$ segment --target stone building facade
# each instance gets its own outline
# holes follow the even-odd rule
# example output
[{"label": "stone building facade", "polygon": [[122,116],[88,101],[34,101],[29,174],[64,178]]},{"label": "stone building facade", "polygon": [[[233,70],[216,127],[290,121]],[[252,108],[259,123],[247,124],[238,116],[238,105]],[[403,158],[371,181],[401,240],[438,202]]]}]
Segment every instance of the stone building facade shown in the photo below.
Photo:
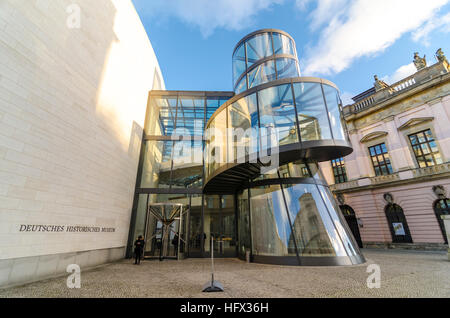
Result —
[{"label": "stone building facade", "polygon": [[353,231],[356,237],[360,236],[364,246],[384,245],[395,246],[398,242],[402,247],[415,248],[419,247],[444,248],[446,241],[444,229],[440,215],[449,213],[450,173],[450,71],[448,62],[440,49],[437,53],[438,63],[427,67],[417,66],[418,72],[392,85],[387,84],[377,78],[373,88],[353,98],[354,103],[343,108],[344,118],[346,122],[354,152],[343,159],[321,164],[322,170],[335,195],[340,200],[341,208],[349,221],[354,223]]},{"label": "stone building facade", "polygon": [[65,273],[68,264],[76,264],[84,268],[123,258],[127,242],[148,94],[151,89],[165,89],[157,60],[145,30],[131,0],[57,0],[24,1],[20,0],[0,0],[0,287],[15,285]]}]

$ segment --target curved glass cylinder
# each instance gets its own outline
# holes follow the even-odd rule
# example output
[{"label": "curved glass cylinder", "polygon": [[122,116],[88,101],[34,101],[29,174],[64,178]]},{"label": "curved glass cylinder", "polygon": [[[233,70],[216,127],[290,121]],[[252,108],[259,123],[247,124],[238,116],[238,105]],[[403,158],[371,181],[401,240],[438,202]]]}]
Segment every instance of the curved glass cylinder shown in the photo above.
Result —
[{"label": "curved glass cylinder", "polygon": [[240,256],[244,256],[246,250],[251,250],[255,262],[294,265],[349,265],[361,263],[364,259],[348,226],[325,181],[316,174],[319,169],[317,163],[299,160],[280,167],[273,173],[274,179],[269,180],[258,178],[253,180],[248,187],[238,197],[238,228],[240,228],[239,247]]},{"label": "curved glass cylinder", "polygon": [[284,32],[275,30],[263,30],[252,33],[239,42],[233,54],[233,86],[237,95],[251,88],[278,79],[294,77],[300,77],[300,71],[294,40]]},{"label": "curved glass cylinder", "polygon": [[[348,144],[343,122],[341,118],[339,93],[336,87],[330,82],[324,80],[311,78],[295,78],[288,81],[282,80],[259,86],[251,90],[244,96],[240,95],[230,100],[217,110],[207,125],[206,142],[206,181],[217,171],[228,164],[243,163],[243,157],[259,158],[275,147],[298,144],[298,149],[305,149],[311,146],[306,142],[327,142],[330,148],[339,142]],[[334,153],[330,153],[330,157],[322,160],[331,160]]]}]

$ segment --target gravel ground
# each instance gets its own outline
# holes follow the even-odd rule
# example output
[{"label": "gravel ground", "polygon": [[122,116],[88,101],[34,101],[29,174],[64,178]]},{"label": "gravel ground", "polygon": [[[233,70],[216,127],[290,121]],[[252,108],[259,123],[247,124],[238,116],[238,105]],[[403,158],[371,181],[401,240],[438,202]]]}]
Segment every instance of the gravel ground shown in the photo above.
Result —
[{"label": "gravel ground", "polygon": [[[40,297],[47,298],[102,297],[120,298],[125,297],[174,298],[220,297],[229,298],[267,298],[286,297],[290,298],[307,297],[450,297],[450,263],[445,252],[427,252],[388,250],[373,250],[365,249],[363,251],[368,263],[362,265],[343,267],[297,267],[251,264],[235,259],[216,259],[216,279],[224,285],[225,293],[201,293],[202,286],[209,280],[210,262],[206,259],[189,259],[181,261],[146,261],[135,267],[130,260],[102,266],[81,273],[81,289],[67,289],[65,276],[14,288],[0,290],[0,298],[11,297]],[[366,282],[369,275],[366,271],[369,264],[378,264],[381,269],[381,288],[368,289]]]}]

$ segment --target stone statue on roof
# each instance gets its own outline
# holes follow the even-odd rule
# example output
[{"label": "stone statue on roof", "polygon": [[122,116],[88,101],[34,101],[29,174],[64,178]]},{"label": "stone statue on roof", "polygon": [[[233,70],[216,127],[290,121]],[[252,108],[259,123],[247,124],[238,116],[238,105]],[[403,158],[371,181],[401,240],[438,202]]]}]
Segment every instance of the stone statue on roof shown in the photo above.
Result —
[{"label": "stone statue on roof", "polygon": [[436,57],[440,63],[446,62],[448,65],[448,61],[441,48],[439,48],[436,53]]},{"label": "stone statue on roof", "polygon": [[382,90],[383,89],[389,86],[383,81],[379,80],[378,76],[376,75],[374,75],[375,82],[374,85],[376,91]]},{"label": "stone statue on roof", "polygon": [[413,62],[417,69],[419,71],[427,67],[426,56],[425,54],[423,58],[420,57],[418,52],[415,52],[414,54],[414,58]]}]

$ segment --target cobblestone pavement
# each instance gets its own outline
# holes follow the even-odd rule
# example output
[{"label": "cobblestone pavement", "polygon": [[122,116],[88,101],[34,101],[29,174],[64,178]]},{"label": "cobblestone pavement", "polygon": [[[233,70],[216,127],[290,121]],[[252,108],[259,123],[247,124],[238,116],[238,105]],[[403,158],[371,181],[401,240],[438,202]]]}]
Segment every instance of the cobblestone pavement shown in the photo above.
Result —
[{"label": "cobblestone pavement", "polygon": [[[70,297],[149,297],[153,298],[200,297],[240,297],[244,298],[309,297],[450,297],[450,265],[445,252],[426,252],[391,250],[372,250],[364,249],[367,264],[345,267],[297,267],[251,264],[235,259],[216,259],[216,279],[225,285],[225,293],[201,293],[202,286],[210,278],[210,262],[206,259],[189,259],[181,261],[146,261],[135,267],[130,260],[102,266],[81,273],[81,289],[67,289],[65,276],[14,288],[0,290],[0,297],[43,297],[47,298]],[[366,271],[368,264],[380,264],[381,272],[381,288],[368,289],[366,281],[369,275]]]}]

